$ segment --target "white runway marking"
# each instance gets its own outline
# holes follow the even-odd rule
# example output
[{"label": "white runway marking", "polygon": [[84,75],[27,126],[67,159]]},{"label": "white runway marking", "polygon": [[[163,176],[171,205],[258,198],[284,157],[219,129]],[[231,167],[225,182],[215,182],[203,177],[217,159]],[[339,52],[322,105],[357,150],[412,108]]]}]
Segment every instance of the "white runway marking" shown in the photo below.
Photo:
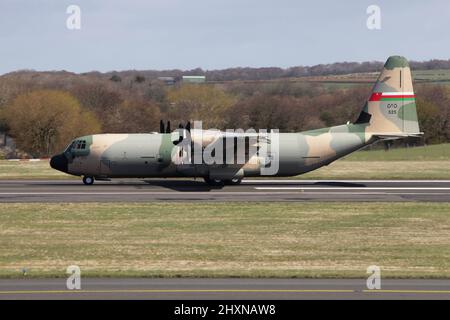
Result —
[{"label": "white runway marking", "polygon": [[331,183],[389,183],[450,183],[450,180],[369,180],[315,180],[283,179],[285,180],[277,179],[257,179],[251,180],[243,179],[242,183],[272,183]]},{"label": "white runway marking", "polygon": [[385,191],[394,190],[450,190],[450,187],[255,187],[256,190],[344,190],[348,191],[353,190],[387,190]]},{"label": "white runway marking", "polygon": [[[224,195],[273,195],[273,192],[257,192],[253,191],[239,192],[226,192],[214,191],[208,192],[200,191],[178,191],[156,192],[149,191],[139,192],[123,192],[117,191],[119,192],[0,192],[0,196],[16,195],[17,196],[30,196],[34,195],[41,196],[58,196],[77,195],[81,196],[102,195],[171,195],[209,195],[213,196]],[[279,190],[278,194],[292,195],[293,194],[299,195],[304,194],[353,195],[386,195],[388,190],[384,190],[387,188],[317,188],[287,187],[255,187],[254,190],[270,190],[275,191]],[[448,194],[445,192],[395,192],[391,195],[443,195]],[[446,190],[450,190],[450,188],[411,188],[411,191],[424,190],[422,191],[433,190],[439,191]],[[392,191],[399,190],[405,190],[405,188],[392,188]],[[375,191],[368,191],[364,192],[364,190],[373,190]],[[343,190],[341,191],[332,191],[334,190]],[[383,190],[386,192],[379,192]]]},{"label": "white runway marking", "polygon": [[[177,194],[196,195],[196,194],[203,195],[256,195],[263,195],[265,194],[270,195],[274,193],[266,192],[256,192],[252,191],[248,192],[210,192],[188,191],[183,192],[179,191],[157,192],[147,191],[145,192],[0,192],[0,196],[3,195],[173,195]],[[284,192],[284,194],[299,194],[299,192]]]}]

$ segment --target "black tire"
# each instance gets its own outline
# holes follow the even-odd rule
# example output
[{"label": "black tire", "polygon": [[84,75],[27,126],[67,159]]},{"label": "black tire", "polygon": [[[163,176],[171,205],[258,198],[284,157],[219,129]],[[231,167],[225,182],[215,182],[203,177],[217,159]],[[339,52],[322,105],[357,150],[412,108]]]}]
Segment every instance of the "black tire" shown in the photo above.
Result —
[{"label": "black tire", "polygon": [[83,179],[83,183],[86,185],[91,185],[93,184],[95,180],[94,181],[94,177],[90,176],[84,176]]},{"label": "black tire", "polygon": [[208,185],[213,186],[222,186],[224,185],[224,181],[219,179],[212,179],[208,177],[205,177],[204,180]]},{"label": "black tire", "polygon": [[242,178],[233,178],[235,179],[226,180],[224,181],[226,185],[237,185],[241,184],[242,180]]}]

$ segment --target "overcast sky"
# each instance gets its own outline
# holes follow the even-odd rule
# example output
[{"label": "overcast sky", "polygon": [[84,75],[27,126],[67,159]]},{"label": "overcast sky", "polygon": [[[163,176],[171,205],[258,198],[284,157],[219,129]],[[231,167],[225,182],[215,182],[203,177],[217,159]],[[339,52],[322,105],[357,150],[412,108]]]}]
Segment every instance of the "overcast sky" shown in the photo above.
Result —
[{"label": "overcast sky", "polygon": [[[335,1],[313,0],[309,1],[291,0],[122,0],[32,0],[0,0],[0,74],[20,69],[53,70],[66,70],[76,72],[136,69],[191,69],[197,67],[208,69],[244,66],[260,67],[269,66],[285,67],[347,61],[385,60],[390,54],[401,54],[412,60],[427,60],[433,58],[450,59],[450,0],[414,1],[393,1],[357,0]],[[369,30],[366,26],[367,15],[366,10],[371,3],[381,7],[381,30]],[[81,30],[70,30],[66,27],[67,7],[74,4],[81,8]]]}]

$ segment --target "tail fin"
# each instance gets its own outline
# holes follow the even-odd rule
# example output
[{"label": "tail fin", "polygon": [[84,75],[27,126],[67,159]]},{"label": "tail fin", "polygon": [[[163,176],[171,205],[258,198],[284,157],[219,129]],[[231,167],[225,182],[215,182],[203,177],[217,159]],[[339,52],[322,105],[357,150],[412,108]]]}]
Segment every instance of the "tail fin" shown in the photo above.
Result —
[{"label": "tail fin", "polygon": [[421,134],[419,129],[415,99],[415,95],[413,89],[411,73],[408,62],[404,57],[398,56],[390,56],[386,62],[383,69],[374,86],[370,97],[366,103],[356,123],[367,123],[366,132],[381,136],[390,137],[415,136]]}]

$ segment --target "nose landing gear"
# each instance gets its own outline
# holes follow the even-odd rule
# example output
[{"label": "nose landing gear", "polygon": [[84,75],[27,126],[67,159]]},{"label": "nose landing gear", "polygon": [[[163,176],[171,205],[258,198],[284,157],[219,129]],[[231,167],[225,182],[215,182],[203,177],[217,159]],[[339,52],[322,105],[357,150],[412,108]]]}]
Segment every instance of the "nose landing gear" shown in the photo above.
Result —
[{"label": "nose landing gear", "polygon": [[94,178],[91,176],[84,176],[82,180],[85,185],[92,185],[94,182]]}]

